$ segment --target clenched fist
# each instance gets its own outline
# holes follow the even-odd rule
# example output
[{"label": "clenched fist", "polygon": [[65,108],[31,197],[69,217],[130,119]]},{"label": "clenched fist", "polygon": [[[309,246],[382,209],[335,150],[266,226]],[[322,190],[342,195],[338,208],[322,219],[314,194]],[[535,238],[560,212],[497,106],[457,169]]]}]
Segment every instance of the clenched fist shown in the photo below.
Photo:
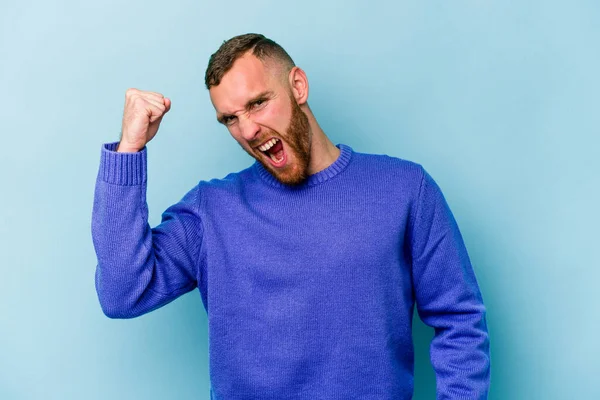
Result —
[{"label": "clenched fist", "polygon": [[170,109],[171,101],[159,93],[147,91],[143,91],[133,88],[126,90],[124,111],[122,124],[121,139],[117,149],[118,152],[136,152],[142,149],[156,134],[163,117]]}]

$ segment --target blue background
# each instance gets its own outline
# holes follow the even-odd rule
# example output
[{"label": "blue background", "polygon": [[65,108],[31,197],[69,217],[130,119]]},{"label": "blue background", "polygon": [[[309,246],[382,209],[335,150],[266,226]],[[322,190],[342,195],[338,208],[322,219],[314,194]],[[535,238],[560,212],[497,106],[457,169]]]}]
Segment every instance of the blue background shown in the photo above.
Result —
[{"label": "blue background", "polygon": [[[490,399],[600,399],[599,364],[600,302],[597,297],[600,266],[598,251],[599,206],[600,4],[596,1],[399,1],[379,2],[183,1],[36,1],[0,3],[0,133],[2,137],[0,216],[0,399],[206,399],[208,395],[207,319],[197,290],[158,310],[133,320],[110,320],[102,314],[94,288],[95,257],[90,230],[93,191],[102,143],[118,140],[126,88],[132,87],[160,92],[174,102],[156,138],[149,144],[149,204],[151,225],[157,224],[164,209],[181,198],[198,180],[222,177],[253,162],[217,122],[203,80],[208,58],[224,40],[241,33],[260,32],[282,44],[310,77],[310,106],[333,143],[346,143],[357,151],[386,154],[422,163],[440,185],[460,226],[487,306],[492,352],[492,380]],[[415,318],[415,399],[435,398],[435,376],[429,362],[428,347],[433,331]]]}]

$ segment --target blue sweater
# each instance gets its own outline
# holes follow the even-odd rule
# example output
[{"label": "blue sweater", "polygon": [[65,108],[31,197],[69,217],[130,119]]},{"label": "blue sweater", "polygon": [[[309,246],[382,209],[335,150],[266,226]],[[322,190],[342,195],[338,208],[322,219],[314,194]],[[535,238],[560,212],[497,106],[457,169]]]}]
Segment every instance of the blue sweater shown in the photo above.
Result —
[{"label": "blue sweater", "polygon": [[210,398],[219,400],[242,399],[320,399],[398,400],[412,398],[414,354],[412,338],[412,319],[415,302],[421,319],[436,330],[429,351],[437,379],[437,399],[486,399],[490,381],[489,339],[482,297],[460,231],[438,185],[420,164],[394,157],[360,153],[341,143],[339,158],[327,168],[311,176],[300,188],[282,185],[257,162],[245,169],[222,178],[200,182],[162,214],[162,222],[154,228],[149,227],[146,197],[147,171],[147,148],[135,153],[115,153],[117,143],[106,143],[102,148],[93,208],[92,233],[97,256],[96,287],[103,313],[112,318],[133,318],[165,305],[183,294],[198,288],[208,318],[209,344]]}]

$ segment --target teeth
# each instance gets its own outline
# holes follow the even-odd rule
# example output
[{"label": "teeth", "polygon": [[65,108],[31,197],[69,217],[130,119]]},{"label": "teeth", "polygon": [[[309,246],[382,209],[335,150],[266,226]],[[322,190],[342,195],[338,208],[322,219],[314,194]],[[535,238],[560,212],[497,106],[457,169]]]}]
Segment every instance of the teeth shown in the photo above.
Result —
[{"label": "teeth", "polygon": [[276,159],[274,155],[270,153],[268,153],[268,154],[271,159],[272,160],[276,163],[278,164],[279,163],[283,160],[283,154],[282,157],[280,159]]},{"label": "teeth", "polygon": [[259,147],[259,150],[264,152],[271,148],[271,147],[277,143],[278,139],[274,138],[272,139]]}]

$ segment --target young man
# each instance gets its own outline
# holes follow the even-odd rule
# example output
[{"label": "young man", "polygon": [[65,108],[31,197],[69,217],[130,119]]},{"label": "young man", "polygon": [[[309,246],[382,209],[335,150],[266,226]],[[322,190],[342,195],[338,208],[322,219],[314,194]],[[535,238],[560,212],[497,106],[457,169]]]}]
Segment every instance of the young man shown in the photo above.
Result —
[{"label": "young man", "polygon": [[103,144],[93,211],[92,232],[97,255],[96,286],[102,309],[111,318],[133,318],[160,307],[198,287],[209,321],[211,399],[411,399],[413,394],[413,367],[412,318],[415,302],[421,319],[436,330],[431,346],[431,361],[437,376],[438,399],[486,399],[490,380],[489,339],[482,297],[460,231],[438,185],[420,164],[394,157],[360,153],[343,144],[334,145],[320,128],[308,105],[308,78],[279,45],[259,34],[246,34],[227,40],[210,59],[205,80],[217,117],[243,149],[257,161],[247,168],[220,179],[201,181],[163,214],[161,224],[151,229],[147,222],[146,189],[146,145],[154,136],[172,101],[158,93],[131,89],[127,90],[121,141]]}]

